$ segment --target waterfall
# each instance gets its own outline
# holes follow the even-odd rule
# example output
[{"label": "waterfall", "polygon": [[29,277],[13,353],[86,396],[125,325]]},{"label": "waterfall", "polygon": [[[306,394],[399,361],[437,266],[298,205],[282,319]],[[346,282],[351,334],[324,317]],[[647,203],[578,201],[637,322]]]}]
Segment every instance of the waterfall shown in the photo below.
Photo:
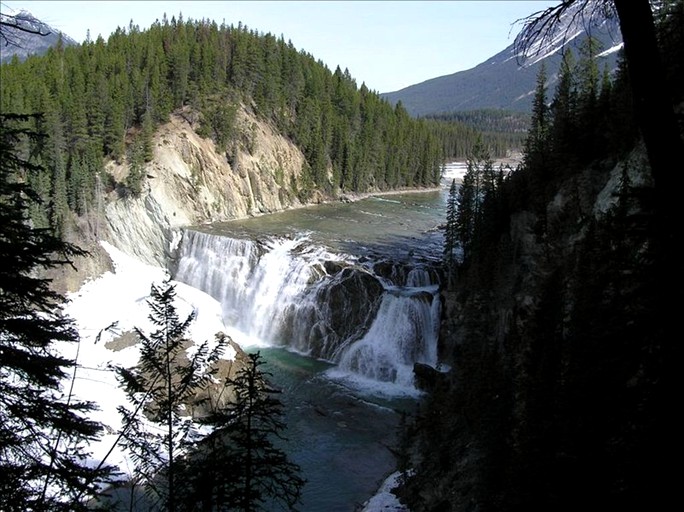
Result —
[{"label": "waterfall", "polygon": [[245,240],[188,230],[182,240],[175,279],[207,292],[221,302],[225,322],[252,340],[274,346],[283,346],[307,355],[337,364],[338,372],[373,380],[411,386],[413,381],[413,363],[419,362],[433,365],[437,363],[437,336],[440,311],[436,278],[429,269],[385,262],[361,263],[352,255],[334,254],[303,235],[292,237],[269,237],[257,240]]},{"label": "waterfall", "polygon": [[411,386],[413,382],[413,364],[417,362],[433,365],[437,363],[437,326],[436,321],[439,317],[439,301],[428,292],[395,292],[385,294],[377,314],[369,330],[362,339],[352,345],[343,355],[339,363],[339,370],[362,375],[376,381],[391,382],[404,386]]},{"label": "waterfall", "polygon": [[323,272],[324,250],[306,244],[306,238],[286,239],[268,239],[258,242],[211,235],[195,231],[186,231],[182,244],[176,279],[208,293],[221,303],[225,322],[253,338],[272,344],[277,344],[278,327],[283,323],[283,315],[298,300],[309,285]]}]

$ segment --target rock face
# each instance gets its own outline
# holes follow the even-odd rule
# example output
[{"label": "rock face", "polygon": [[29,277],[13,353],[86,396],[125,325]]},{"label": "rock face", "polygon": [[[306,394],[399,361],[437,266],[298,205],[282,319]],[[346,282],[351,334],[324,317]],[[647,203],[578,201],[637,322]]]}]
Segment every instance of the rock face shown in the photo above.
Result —
[{"label": "rock face", "polygon": [[421,363],[415,363],[414,366],[415,384],[417,389],[424,391],[434,392],[437,387],[445,382],[445,375],[429,365]]},{"label": "rock face", "polygon": [[[292,186],[298,182],[305,159],[299,149],[264,122],[259,121],[244,108],[239,111],[237,121],[241,140],[229,164],[227,156],[218,152],[213,141],[202,138],[195,133],[193,116],[190,111],[172,115],[170,121],[159,128],[154,138],[154,159],[145,167],[146,177],[140,197],[119,197],[113,191],[103,211],[108,232],[102,236],[118,248],[147,263],[165,266],[179,238],[178,229],[184,226],[228,220],[264,213],[269,213],[301,205]],[[128,172],[127,163],[109,163],[106,170],[116,182],[123,182]]]},{"label": "rock face", "polygon": [[296,348],[313,356],[335,361],[348,345],[360,339],[367,330],[376,314],[384,290],[378,279],[362,269],[349,267],[341,270],[330,278],[331,282],[326,283],[311,290],[311,297],[290,316],[284,334],[287,339],[296,340],[300,345]]},{"label": "rock face", "polygon": [[[659,435],[670,424],[660,405],[672,403],[661,378],[663,346],[658,292],[653,288],[657,255],[653,226],[652,185],[643,150],[637,149],[624,162],[589,169],[558,179],[548,200],[539,208],[527,207],[516,210],[483,255],[460,272],[457,290],[446,292],[441,335],[442,360],[453,365],[447,389],[436,388],[424,416],[420,474],[404,491],[412,510],[570,510],[580,508],[587,495],[600,509],[629,508],[631,498],[646,488],[660,488],[657,479]],[[416,369],[422,383],[429,388],[431,372],[421,367]]]}]

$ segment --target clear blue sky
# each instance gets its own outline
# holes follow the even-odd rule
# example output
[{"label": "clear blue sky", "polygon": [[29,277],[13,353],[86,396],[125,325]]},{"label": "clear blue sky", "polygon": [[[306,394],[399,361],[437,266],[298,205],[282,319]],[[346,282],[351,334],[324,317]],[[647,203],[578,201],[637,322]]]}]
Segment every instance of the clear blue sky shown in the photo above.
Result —
[{"label": "clear blue sky", "polygon": [[184,18],[200,19],[205,18],[236,25],[240,21],[251,29],[280,35],[327,64],[332,71],[337,66],[348,69],[359,85],[363,82],[371,89],[381,92],[390,92],[436,77],[471,68],[509,46],[520,29],[514,21],[559,2],[555,0],[518,1],[506,0],[474,1],[244,1],[26,1],[2,0],[2,5],[15,9],[26,9],[45,22],[80,42],[84,41],[88,28],[93,40],[100,34],[105,38],[119,26],[126,28],[131,20],[143,30],[166,13],[168,17],[182,13]]}]

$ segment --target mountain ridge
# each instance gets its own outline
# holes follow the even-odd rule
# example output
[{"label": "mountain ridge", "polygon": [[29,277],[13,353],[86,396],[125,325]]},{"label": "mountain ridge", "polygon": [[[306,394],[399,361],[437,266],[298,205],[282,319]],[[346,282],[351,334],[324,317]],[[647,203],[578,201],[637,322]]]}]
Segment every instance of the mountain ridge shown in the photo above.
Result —
[{"label": "mountain ridge", "polygon": [[[4,24],[2,28],[2,36],[0,50],[0,63],[10,62],[15,55],[22,61],[32,55],[43,55],[52,47],[57,45],[61,39],[63,46],[74,46],[79,44],[74,39],[37,18],[30,12],[24,9],[16,10],[3,6],[0,18]],[[15,24],[20,28],[15,28],[10,24]]]},{"label": "mountain ridge", "polygon": [[548,39],[545,46],[540,45],[544,41],[536,41],[530,47],[527,58],[521,55],[515,42],[503,50],[473,68],[434,78],[393,92],[381,93],[381,97],[395,105],[400,101],[409,114],[416,117],[490,108],[523,112],[530,112],[536,80],[541,64],[545,65],[547,77],[547,87],[552,88],[557,79],[557,73],[561,63],[563,51],[570,49],[577,55],[580,45],[588,35],[594,38],[601,44],[601,51],[597,58],[599,69],[607,65],[611,72],[616,69],[618,51],[622,45],[621,35],[616,20],[608,17],[599,20],[585,19],[569,11],[561,24]]}]

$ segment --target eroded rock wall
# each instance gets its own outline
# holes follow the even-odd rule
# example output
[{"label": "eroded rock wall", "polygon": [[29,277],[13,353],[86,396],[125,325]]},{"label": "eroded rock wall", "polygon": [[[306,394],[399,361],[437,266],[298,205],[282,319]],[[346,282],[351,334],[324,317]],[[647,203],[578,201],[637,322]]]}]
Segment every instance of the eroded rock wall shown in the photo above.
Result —
[{"label": "eroded rock wall", "polygon": [[[202,138],[195,132],[192,113],[181,113],[172,115],[169,122],[157,129],[154,140],[154,159],[146,165],[141,194],[137,197],[123,197],[115,191],[110,193],[103,212],[107,228],[101,236],[123,251],[147,263],[165,266],[169,259],[179,238],[180,227],[229,220],[257,214],[274,212],[301,205],[292,186],[299,180],[305,160],[300,150],[290,141],[278,133],[269,125],[242,108],[238,113],[237,126],[242,142],[235,145],[236,149],[230,157],[225,153],[219,152],[211,140]],[[116,182],[122,183],[128,173],[128,165],[125,161],[121,163],[110,163],[106,170]]]}]

